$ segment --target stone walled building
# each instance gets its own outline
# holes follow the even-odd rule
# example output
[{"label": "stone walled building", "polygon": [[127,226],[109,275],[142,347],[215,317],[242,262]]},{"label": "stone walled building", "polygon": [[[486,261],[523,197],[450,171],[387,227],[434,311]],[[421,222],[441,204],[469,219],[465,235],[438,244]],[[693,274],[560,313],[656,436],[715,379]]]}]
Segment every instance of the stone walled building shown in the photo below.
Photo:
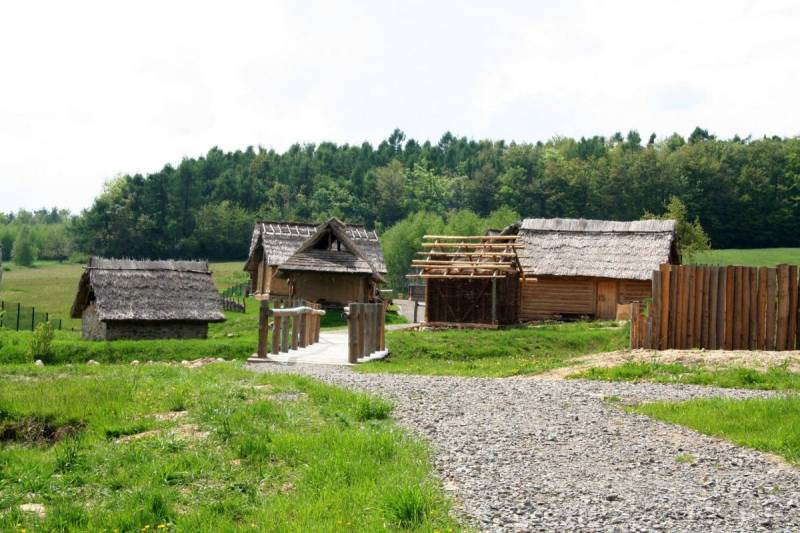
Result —
[{"label": "stone walled building", "polygon": [[84,339],[101,340],[132,339],[200,338],[207,337],[208,322],[225,321],[221,297],[213,283],[207,261],[148,261],[118,260],[92,257],[81,279],[71,313],[72,318],[82,318],[82,335]]}]

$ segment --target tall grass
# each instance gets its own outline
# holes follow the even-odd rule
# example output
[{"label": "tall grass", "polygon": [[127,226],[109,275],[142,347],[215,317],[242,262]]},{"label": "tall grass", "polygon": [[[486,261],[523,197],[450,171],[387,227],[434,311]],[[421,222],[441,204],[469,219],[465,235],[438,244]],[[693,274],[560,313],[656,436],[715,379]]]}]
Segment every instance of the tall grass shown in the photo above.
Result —
[{"label": "tall grass", "polygon": [[[228,362],[190,370],[176,365],[116,365],[60,367],[0,366],[0,424],[13,424],[34,417],[47,417],[54,425],[81,422],[79,433],[46,445],[18,439],[0,442],[0,530],[40,531],[128,531],[157,530],[184,531],[352,531],[457,529],[440,486],[433,482],[427,448],[386,420],[386,402],[331,387],[302,377],[279,374],[254,374]],[[48,513],[44,520],[18,509],[24,502],[44,503]],[[188,412],[172,420],[161,416],[177,408]]]}]

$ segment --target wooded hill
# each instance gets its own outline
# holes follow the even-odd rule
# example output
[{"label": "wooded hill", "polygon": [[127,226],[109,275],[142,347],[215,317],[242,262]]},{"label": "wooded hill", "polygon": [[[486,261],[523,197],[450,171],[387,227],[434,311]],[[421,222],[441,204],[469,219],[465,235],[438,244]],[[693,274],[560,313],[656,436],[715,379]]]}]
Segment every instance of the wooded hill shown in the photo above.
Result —
[{"label": "wooded hill", "polygon": [[690,220],[698,216],[714,247],[800,246],[800,138],[718,139],[698,127],[687,140],[676,134],[657,140],[654,133],[645,144],[637,132],[577,139],[559,137],[535,144],[472,140],[447,133],[436,143],[421,143],[396,130],[381,144],[341,145],[328,142],[293,146],[282,153],[258,147],[229,153],[213,147],[204,157],[184,159],[177,167],[168,165],[151,175],[124,175],[110,182],[91,207],[71,225],[78,250],[110,256],[240,259],[246,255],[249,236],[255,218],[321,220],[333,215],[383,231],[411,213],[423,211],[444,215],[454,209],[468,209],[483,217],[502,207],[526,217],[578,217],[625,220],[641,218],[645,212],[661,213],[671,196],[678,196],[687,206]]}]

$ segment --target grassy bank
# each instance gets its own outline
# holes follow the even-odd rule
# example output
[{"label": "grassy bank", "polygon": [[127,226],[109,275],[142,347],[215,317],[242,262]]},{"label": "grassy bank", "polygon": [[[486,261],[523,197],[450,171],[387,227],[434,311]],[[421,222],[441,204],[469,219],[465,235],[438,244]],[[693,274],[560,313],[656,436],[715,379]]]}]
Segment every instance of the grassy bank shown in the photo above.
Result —
[{"label": "grassy bank", "polygon": [[594,368],[569,376],[571,378],[612,381],[643,381],[659,383],[673,383],[693,384],[729,388],[776,390],[800,390],[800,373],[793,372],[784,367],[774,367],[764,371],[741,367],[723,368],[712,368],[700,366],[688,366],[681,364],[637,363],[627,363],[619,366],[607,368]]},{"label": "grassy bank", "polygon": [[569,365],[571,359],[581,355],[621,349],[628,344],[628,329],[615,323],[599,322],[579,322],[495,330],[456,330],[423,332],[405,331],[387,331],[387,343],[392,353],[388,359],[359,365],[356,369],[363,372],[379,372],[439,375],[488,376],[497,377],[539,373],[553,368]]},{"label": "grassy bank", "polygon": [[660,402],[644,404],[631,410],[661,420],[686,426],[702,433],[727,439],[737,444],[780,455],[795,463],[800,462],[800,396],[791,396],[763,399],[732,400],[719,398],[701,399],[678,403]]},{"label": "grassy bank", "polygon": [[[298,376],[255,374],[228,362],[193,369],[164,365],[114,365],[35,368],[31,366],[0,366],[0,436],[0,530],[5,531],[206,531],[305,531],[450,530],[459,528],[448,515],[448,504],[438,483],[432,479],[427,449],[388,421],[390,406],[381,400],[340,390]],[[23,503],[43,504],[46,512],[44,519],[18,508]]]},{"label": "grassy bank", "polygon": [[764,249],[733,249],[713,250],[699,253],[692,257],[689,262],[693,264],[720,265],[765,266],[774,266],[780,264],[800,264],[800,248],[766,248]]}]

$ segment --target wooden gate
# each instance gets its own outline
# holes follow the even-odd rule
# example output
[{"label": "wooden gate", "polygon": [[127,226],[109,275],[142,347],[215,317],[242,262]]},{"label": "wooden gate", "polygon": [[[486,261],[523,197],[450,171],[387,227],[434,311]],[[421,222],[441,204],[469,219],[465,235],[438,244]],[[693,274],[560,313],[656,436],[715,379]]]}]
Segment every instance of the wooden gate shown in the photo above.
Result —
[{"label": "wooden gate", "polygon": [[365,358],[376,359],[385,357],[387,353],[385,343],[385,307],[383,303],[350,303],[346,311],[348,318],[348,328],[349,342],[348,359],[349,363],[356,363]]},{"label": "wooden gate", "polygon": [[681,349],[694,348],[740,350],[795,350],[798,345],[798,303],[798,266],[780,265],[776,268],[729,266],[725,267],[661,265],[660,270],[652,272],[652,301],[649,306],[632,303],[631,326],[631,347],[636,348],[661,349]]}]

